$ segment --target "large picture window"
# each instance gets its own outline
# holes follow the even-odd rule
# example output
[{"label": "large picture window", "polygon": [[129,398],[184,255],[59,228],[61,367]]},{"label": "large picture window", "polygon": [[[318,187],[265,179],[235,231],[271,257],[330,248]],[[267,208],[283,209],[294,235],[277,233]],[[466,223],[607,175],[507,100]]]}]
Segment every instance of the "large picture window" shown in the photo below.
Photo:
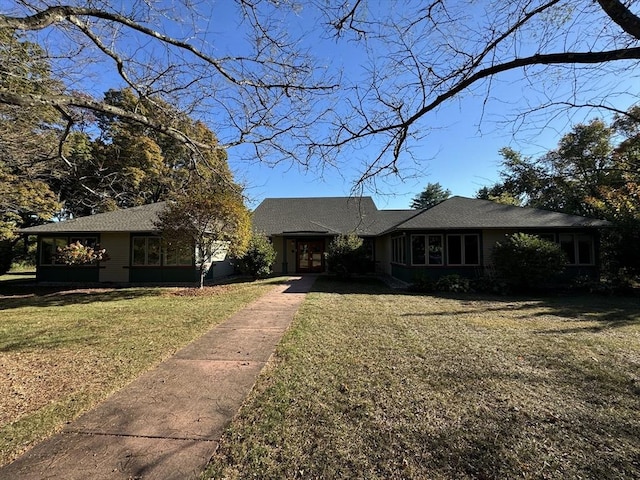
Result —
[{"label": "large picture window", "polygon": [[193,265],[193,252],[191,248],[185,247],[173,248],[170,246],[168,246],[165,251],[165,265],[172,266],[189,266]]},{"label": "large picture window", "polygon": [[63,248],[68,245],[68,237],[42,237],[40,245],[41,246],[40,253],[40,265],[64,265],[64,263],[57,261],[57,248]]},{"label": "large picture window", "polygon": [[399,236],[392,238],[392,262],[400,264],[406,264],[405,243],[405,236]]},{"label": "large picture window", "polygon": [[158,237],[150,237],[133,237],[132,246],[132,265],[137,266],[159,266],[161,263],[161,239]]},{"label": "large picture window", "polygon": [[458,235],[447,235],[447,263],[450,265],[480,265],[480,248],[479,235],[475,234],[462,234]]},{"label": "large picture window", "polygon": [[559,236],[560,243],[560,247],[567,257],[569,265],[594,265],[595,261],[594,244],[593,239],[590,235],[568,234],[562,234]]},{"label": "large picture window", "polygon": [[[58,237],[42,237],[40,243],[40,265],[67,265],[63,262],[58,260],[58,249],[66,247],[68,245],[78,242],[85,246],[91,247],[95,247],[98,242],[97,237],[81,237],[77,236],[71,237],[62,236]],[[91,265],[95,265],[94,261]]]},{"label": "large picture window", "polygon": [[413,265],[443,265],[443,241],[441,235],[412,235],[411,240],[411,257]]}]

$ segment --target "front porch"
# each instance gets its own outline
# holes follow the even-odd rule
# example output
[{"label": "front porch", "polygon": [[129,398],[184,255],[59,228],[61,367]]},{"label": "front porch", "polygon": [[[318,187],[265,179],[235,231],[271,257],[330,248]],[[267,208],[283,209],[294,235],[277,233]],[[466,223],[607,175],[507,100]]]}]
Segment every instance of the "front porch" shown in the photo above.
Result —
[{"label": "front porch", "polygon": [[292,234],[272,238],[272,242],[277,253],[277,258],[274,267],[275,273],[287,274],[292,273],[321,273],[326,271],[326,262],[325,253],[330,242],[333,236],[308,235]]}]

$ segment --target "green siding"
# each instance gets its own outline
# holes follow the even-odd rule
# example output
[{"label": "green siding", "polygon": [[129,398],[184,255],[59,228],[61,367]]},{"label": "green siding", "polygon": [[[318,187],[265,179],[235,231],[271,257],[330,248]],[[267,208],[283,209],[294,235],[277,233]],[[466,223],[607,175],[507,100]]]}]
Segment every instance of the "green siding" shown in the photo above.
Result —
[{"label": "green siding", "polygon": [[392,276],[406,282],[411,283],[420,278],[427,278],[436,280],[443,276],[456,274],[471,279],[476,278],[482,274],[483,268],[479,266],[455,266],[447,267],[411,266],[392,264]]},{"label": "green siding", "polygon": [[79,267],[67,266],[38,266],[37,271],[37,280],[44,282],[70,282],[91,283],[99,281],[99,268],[95,266],[86,267],[86,266]]}]

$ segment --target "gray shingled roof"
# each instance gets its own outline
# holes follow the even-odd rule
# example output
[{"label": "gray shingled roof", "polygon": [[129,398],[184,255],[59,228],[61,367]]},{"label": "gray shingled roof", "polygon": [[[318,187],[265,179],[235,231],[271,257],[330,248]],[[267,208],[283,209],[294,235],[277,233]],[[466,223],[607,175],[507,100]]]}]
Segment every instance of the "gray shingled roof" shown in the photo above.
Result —
[{"label": "gray shingled roof", "polygon": [[397,210],[379,211],[370,197],[353,198],[349,197],[312,197],[310,198],[266,198],[255,210],[253,216],[253,228],[268,235],[288,234],[293,235],[325,234],[332,235],[356,231],[361,236],[376,235],[407,219],[417,212]]},{"label": "gray shingled roof", "polygon": [[298,235],[347,233],[355,230],[360,235],[376,235],[396,230],[463,229],[604,227],[611,224],[606,221],[542,210],[504,205],[490,201],[454,196],[427,210],[378,210],[370,196],[357,199],[347,197],[311,198],[269,198],[264,200],[254,212],[254,228],[269,235]]},{"label": "gray shingled roof", "polygon": [[166,202],[159,202],[153,204],[145,205],[88,216],[21,229],[19,233],[32,234],[62,233],[69,232],[77,233],[90,232],[155,232],[154,222],[158,219],[158,214],[166,207]]},{"label": "gray shingled roof", "polygon": [[[602,227],[611,225],[606,221],[542,210],[504,205],[489,201],[455,196],[427,210],[378,210],[371,197],[266,198],[256,209],[253,216],[254,228],[269,235],[287,234],[292,235],[332,235],[354,231],[363,236],[372,236],[395,230],[510,228]],[[146,205],[22,229],[18,232],[29,234],[100,232],[152,232],[156,230],[154,224],[160,211],[166,207],[166,201],[153,204]]]},{"label": "gray shingled roof", "polygon": [[429,229],[476,229],[519,228],[602,227],[611,225],[607,221],[531,208],[526,208],[500,204],[491,201],[454,196],[396,226],[396,230]]}]

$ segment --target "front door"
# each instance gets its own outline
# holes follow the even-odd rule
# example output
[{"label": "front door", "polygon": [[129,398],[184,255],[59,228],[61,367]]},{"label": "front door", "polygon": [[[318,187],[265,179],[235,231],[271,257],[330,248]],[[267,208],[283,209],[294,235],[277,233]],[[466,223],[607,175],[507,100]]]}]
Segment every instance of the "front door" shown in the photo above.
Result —
[{"label": "front door", "polygon": [[301,273],[307,273],[314,272],[318,273],[324,271],[324,240],[315,240],[309,241],[299,240],[297,243],[297,271]]}]

